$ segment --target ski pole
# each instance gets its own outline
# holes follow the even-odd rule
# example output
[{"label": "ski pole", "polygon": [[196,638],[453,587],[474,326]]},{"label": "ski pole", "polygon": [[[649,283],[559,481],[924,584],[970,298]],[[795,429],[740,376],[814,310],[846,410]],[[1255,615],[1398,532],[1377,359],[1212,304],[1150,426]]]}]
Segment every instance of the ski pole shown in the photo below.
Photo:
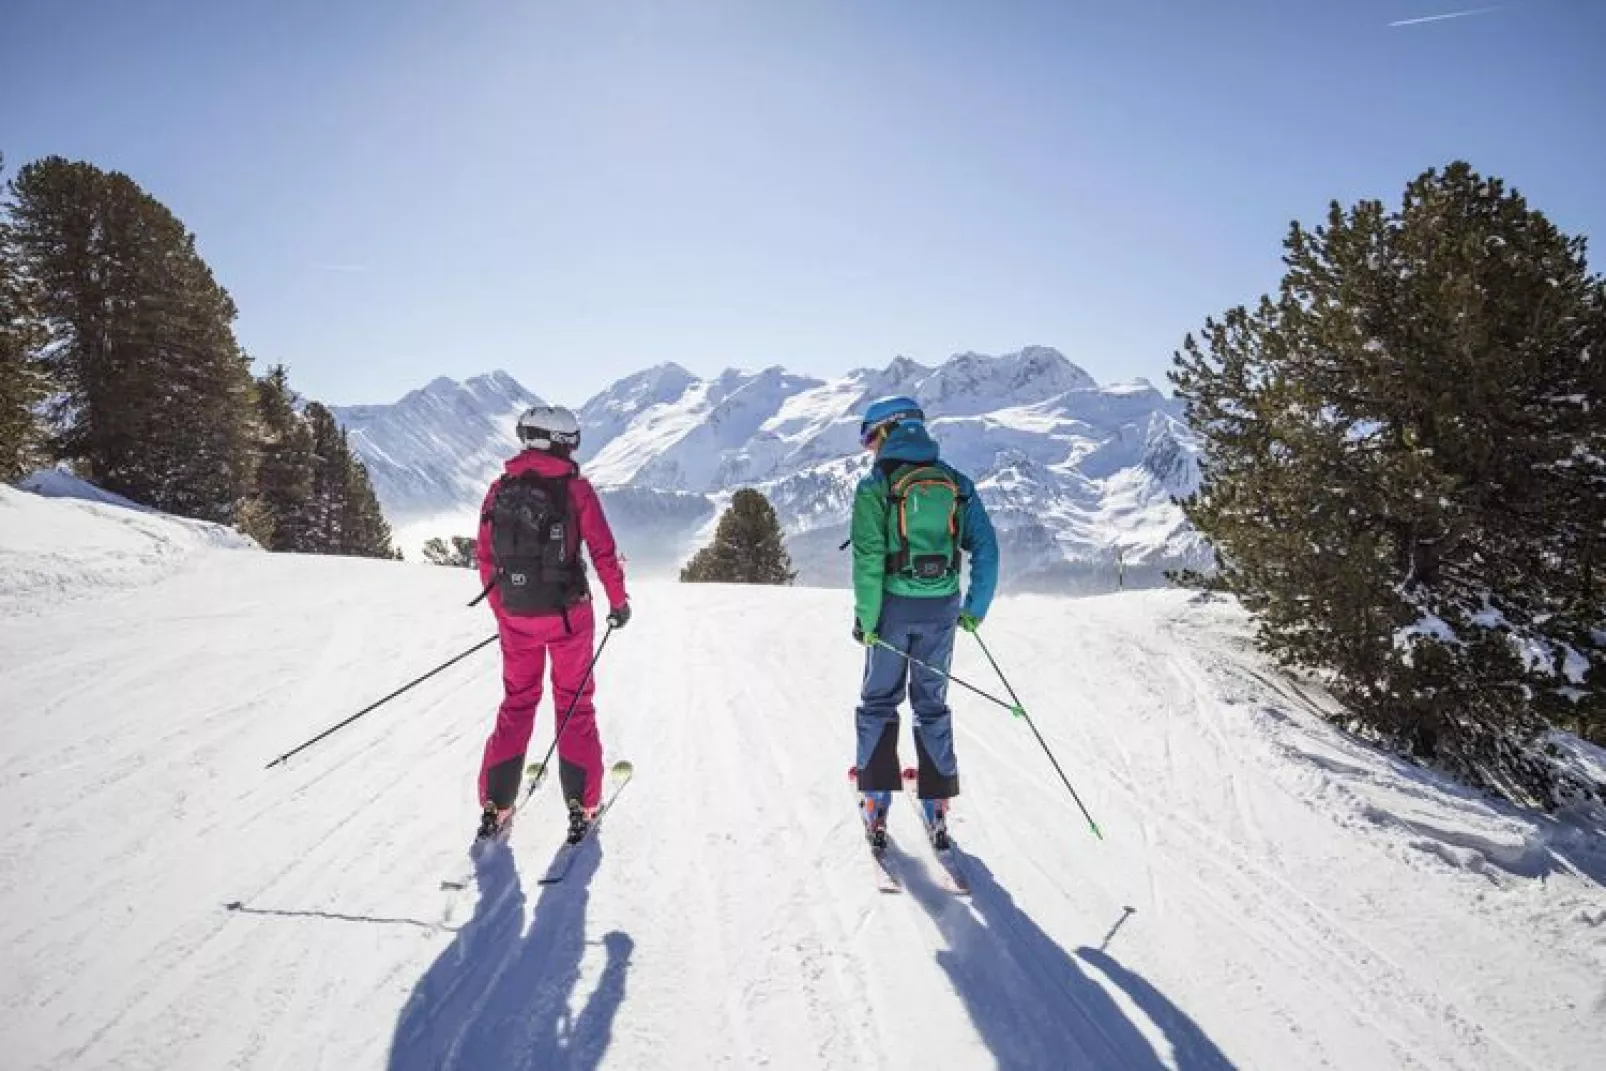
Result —
[{"label": "ski pole", "polygon": [[373,703],[358,712],[285,753],[266,765],[265,770],[281,764],[289,758],[319,742],[412,688],[498,639],[498,634],[489,637]]},{"label": "ski pole", "polygon": [[874,643],[883,649],[897,655],[913,665],[918,666],[942,677],[950,682],[968,690],[982,698],[1009,711],[1017,716],[1024,716],[1025,712],[1020,708],[986,692],[942,669],[915,658],[907,653],[892,646],[877,638]]},{"label": "ski pole", "polygon": [[1091,830],[1098,839],[1103,839],[1101,830],[1089,813],[1061,766],[1037,728],[1032,718],[1022,705],[1010,683],[978,633],[971,632],[981,649],[1015,704],[1015,709],[1026,722],[1089,824]]},{"label": "ski pole", "polygon": [[558,724],[553,740],[539,765],[535,779],[526,791],[525,798],[533,794],[545,778],[548,765],[568,722],[585,690],[615,628],[610,624],[587,667],[586,671],[562,719]]}]

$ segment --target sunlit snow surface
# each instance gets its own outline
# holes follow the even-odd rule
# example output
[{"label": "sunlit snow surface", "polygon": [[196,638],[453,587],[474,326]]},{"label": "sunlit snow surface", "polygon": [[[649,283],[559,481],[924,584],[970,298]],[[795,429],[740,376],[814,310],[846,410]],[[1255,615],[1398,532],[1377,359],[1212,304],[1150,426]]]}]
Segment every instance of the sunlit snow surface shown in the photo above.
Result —
[{"label": "sunlit snow surface", "polygon": [[[1250,649],[1246,619],[1234,605],[1163,590],[1078,600],[1005,596],[983,633],[1107,837],[1094,840],[1026,725],[967,693],[952,694],[963,787],[952,828],[971,861],[972,899],[941,891],[906,802],[894,802],[891,862],[907,891],[877,893],[845,781],[861,655],[847,636],[845,592],[636,583],[634,621],[611,640],[599,669],[598,712],[608,758],[635,760],[638,774],[594,845],[558,887],[536,883],[562,836],[562,806],[550,785],[456,898],[438,888],[465,863],[480,749],[502,689],[494,648],[472,656],[273,771],[265,762],[491,633],[488,614],[461,606],[477,587],[470,573],[415,564],[260,553],[160,515],[0,489],[0,1058],[8,1069],[149,1068],[1190,1068],[1593,1069],[1606,1047],[1606,867],[1598,813],[1540,817],[1501,807],[1351,741],[1315,716],[1327,698],[1278,674]],[[987,689],[999,689],[975,646],[962,637],[953,671]],[[1601,751],[1559,737],[1580,769],[1606,769]],[[535,743],[551,738],[545,703]]]}]

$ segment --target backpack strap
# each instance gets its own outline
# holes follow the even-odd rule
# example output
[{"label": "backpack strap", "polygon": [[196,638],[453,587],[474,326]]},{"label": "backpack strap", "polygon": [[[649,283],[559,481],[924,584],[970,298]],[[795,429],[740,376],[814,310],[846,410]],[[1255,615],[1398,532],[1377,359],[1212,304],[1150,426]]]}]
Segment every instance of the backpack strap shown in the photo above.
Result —
[{"label": "backpack strap", "polygon": [[485,506],[480,516],[480,523],[484,525],[492,520],[496,501],[504,484],[509,478],[509,474],[504,472],[493,484],[492,492],[486,497]]},{"label": "backpack strap", "polygon": [[899,481],[911,466],[904,463],[895,463],[884,468],[881,473],[888,483],[888,513],[887,518],[889,529],[895,524],[897,528],[897,548],[886,556],[885,571],[889,574],[901,574],[909,568],[909,557],[907,535],[904,523],[903,504],[904,497],[899,491]]},{"label": "backpack strap", "polygon": [[943,463],[939,462],[952,478],[956,489],[956,507],[953,519],[953,538],[954,542],[952,564],[952,569],[956,575],[962,570],[962,548],[964,536],[964,523],[965,511],[972,496],[965,490],[966,482],[958,471]]}]

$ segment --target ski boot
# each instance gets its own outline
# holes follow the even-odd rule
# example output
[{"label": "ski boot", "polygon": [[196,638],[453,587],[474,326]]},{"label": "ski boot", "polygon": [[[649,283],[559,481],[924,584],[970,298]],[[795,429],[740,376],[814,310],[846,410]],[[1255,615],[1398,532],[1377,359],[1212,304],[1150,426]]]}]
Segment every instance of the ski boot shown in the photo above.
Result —
[{"label": "ski boot", "polygon": [[504,837],[511,825],[514,811],[513,807],[500,807],[489,801],[484,806],[475,838],[477,843]]},{"label": "ski boot", "polygon": [[596,808],[584,808],[579,800],[571,798],[568,802],[569,825],[565,843],[577,844],[585,838],[595,820]]},{"label": "ski boot", "polygon": [[939,852],[948,850],[953,846],[946,826],[950,802],[946,799],[922,799],[921,804],[928,833],[934,848]]},{"label": "ski boot", "polygon": [[863,819],[865,824],[866,836],[872,851],[879,853],[886,849],[888,841],[887,826],[887,813],[890,806],[891,791],[870,791],[862,794]]}]

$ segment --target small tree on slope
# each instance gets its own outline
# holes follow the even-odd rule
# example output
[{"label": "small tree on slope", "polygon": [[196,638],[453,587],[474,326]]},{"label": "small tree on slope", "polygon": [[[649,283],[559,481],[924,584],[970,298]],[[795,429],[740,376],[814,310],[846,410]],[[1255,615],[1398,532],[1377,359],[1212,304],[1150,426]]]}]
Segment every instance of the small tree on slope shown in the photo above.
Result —
[{"label": "small tree on slope", "polygon": [[440,537],[432,537],[422,546],[422,555],[429,562],[438,566],[465,568],[476,568],[477,539],[473,537],[452,536],[449,543]]},{"label": "small tree on slope", "polygon": [[764,494],[752,489],[737,491],[718,524],[713,542],[696,553],[679,574],[682,582],[711,582],[780,585],[790,585],[796,577],[776,513]]},{"label": "small tree on slope", "polygon": [[1412,181],[1398,210],[1367,200],[1346,211],[1334,203],[1323,228],[1291,227],[1280,294],[1207,321],[1200,337],[1187,337],[1171,377],[1204,444],[1202,487],[1183,509],[1214,545],[1221,567],[1217,582],[1258,615],[1260,642],[1285,662],[1325,669],[1360,725],[1394,748],[1515,800],[1553,806],[1578,785],[1557,774],[1537,745],[1550,724],[1600,735],[1606,724],[1606,284],[1587,270],[1584,239],[1565,236],[1514,192],[1458,163]]}]

